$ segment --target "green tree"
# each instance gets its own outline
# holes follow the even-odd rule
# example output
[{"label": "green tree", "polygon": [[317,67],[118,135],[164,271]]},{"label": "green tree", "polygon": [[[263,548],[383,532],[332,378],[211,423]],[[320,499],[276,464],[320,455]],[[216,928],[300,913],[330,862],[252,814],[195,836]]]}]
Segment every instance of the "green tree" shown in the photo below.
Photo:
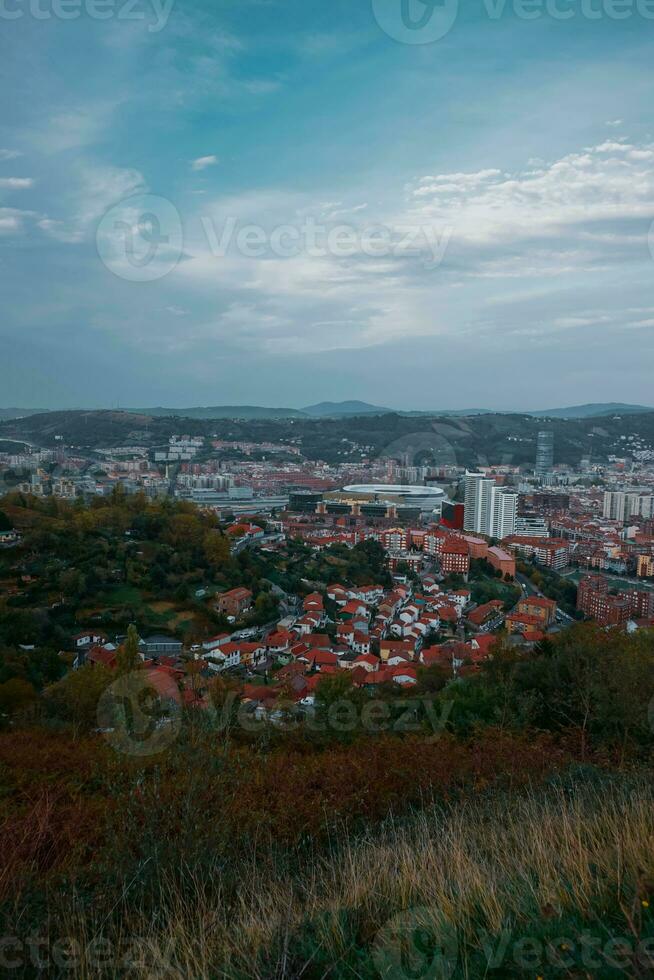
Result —
[{"label": "green tree", "polygon": [[99,699],[115,675],[102,665],[88,665],[72,672],[44,691],[44,704],[51,715],[71,724],[79,732],[89,732],[98,726],[97,713]]},{"label": "green tree", "polygon": [[20,678],[13,678],[0,685],[0,714],[6,714],[11,715],[23,709],[32,703],[36,698],[36,693],[32,684],[25,680]]},{"label": "green tree", "polygon": [[123,644],[119,647],[117,655],[117,669],[119,674],[123,674],[138,669],[142,664],[139,651],[139,635],[133,623],[128,626],[126,639]]}]

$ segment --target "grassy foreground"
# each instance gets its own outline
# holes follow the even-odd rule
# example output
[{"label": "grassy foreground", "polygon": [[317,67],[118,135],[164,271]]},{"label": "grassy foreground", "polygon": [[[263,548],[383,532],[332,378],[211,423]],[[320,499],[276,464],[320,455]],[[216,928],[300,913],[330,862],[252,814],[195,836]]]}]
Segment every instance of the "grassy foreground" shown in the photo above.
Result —
[{"label": "grassy foreground", "polygon": [[[391,978],[395,980],[449,977],[646,977],[654,975],[654,924],[649,903],[654,899],[654,798],[649,779],[637,774],[608,774],[593,767],[572,766],[537,787],[510,791],[488,790],[480,797],[427,805],[359,831],[333,825],[327,839],[289,842],[255,841],[247,852],[226,842],[205,858],[195,855],[189,863],[163,838],[124,875],[116,867],[115,891],[86,893],[76,883],[57,880],[56,890],[42,896],[50,912],[38,934],[43,943],[36,948],[23,936],[1,953],[7,975],[37,975],[39,965],[48,975],[228,978]],[[213,825],[220,840],[221,812],[200,812],[188,817]],[[18,937],[26,895],[13,908]],[[120,847],[129,847],[131,832],[127,827]]]}]

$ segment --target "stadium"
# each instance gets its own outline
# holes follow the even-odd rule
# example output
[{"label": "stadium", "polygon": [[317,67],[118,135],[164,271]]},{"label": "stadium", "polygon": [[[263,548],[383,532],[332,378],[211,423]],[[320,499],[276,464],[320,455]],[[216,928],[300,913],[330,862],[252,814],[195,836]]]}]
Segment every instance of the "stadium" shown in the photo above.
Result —
[{"label": "stadium", "polygon": [[348,485],[341,490],[325,494],[325,499],[337,500],[346,503],[353,503],[387,505],[416,508],[422,513],[431,515],[435,512],[440,515],[443,502],[446,498],[445,491],[439,487],[433,486],[408,485],[364,484]]}]

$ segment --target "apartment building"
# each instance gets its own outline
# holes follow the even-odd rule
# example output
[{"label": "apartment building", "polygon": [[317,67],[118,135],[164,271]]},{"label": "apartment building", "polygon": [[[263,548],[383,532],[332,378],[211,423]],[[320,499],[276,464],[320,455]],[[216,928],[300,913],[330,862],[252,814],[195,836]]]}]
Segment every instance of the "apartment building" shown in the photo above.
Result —
[{"label": "apartment building", "polygon": [[518,494],[515,490],[497,485],[495,480],[480,473],[465,472],[465,505],[464,530],[492,537],[501,538],[514,534],[516,525]]}]

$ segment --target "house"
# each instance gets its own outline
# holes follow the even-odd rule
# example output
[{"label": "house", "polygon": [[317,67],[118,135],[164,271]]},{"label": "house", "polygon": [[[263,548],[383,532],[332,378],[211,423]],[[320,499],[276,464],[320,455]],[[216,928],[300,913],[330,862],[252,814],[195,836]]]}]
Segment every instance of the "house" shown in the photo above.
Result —
[{"label": "house", "polygon": [[490,602],[480,605],[466,615],[470,624],[477,628],[484,626],[487,622],[495,619],[501,616],[504,607],[502,601],[498,600],[491,600]]},{"label": "house", "polygon": [[405,686],[415,685],[417,682],[417,669],[413,666],[403,665],[391,668],[387,672],[387,677],[395,683]]},{"label": "house", "polygon": [[384,639],[380,641],[380,656],[382,661],[387,661],[389,657],[398,652],[402,652],[407,653],[413,660],[415,655],[415,642],[407,640],[400,641]]},{"label": "house", "polygon": [[145,657],[150,658],[160,655],[175,656],[177,657],[181,655],[183,648],[182,642],[172,637],[161,634],[155,634],[139,641],[139,647],[141,652]]},{"label": "house", "polygon": [[327,597],[338,605],[344,605],[348,600],[348,593],[344,587],[338,584],[332,584],[327,587]]},{"label": "house", "polygon": [[303,601],[303,608],[305,612],[316,611],[322,612],[324,606],[323,599],[320,593],[315,592],[306,596]]},{"label": "house", "polygon": [[380,662],[378,658],[368,653],[359,655],[354,662],[354,666],[363,669],[368,673],[377,671],[380,665]]},{"label": "house", "polygon": [[217,611],[229,616],[238,617],[248,610],[251,607],[253,595],[249,589],[242,587],[238,587],[219,595],[218,594],[216,606]]},{"label": "house", "polygon": [[351,645],[354,639],[354,633],[355,631],[351,621],[345,621],[347,622],[338,623],[336,629],[336,634],[338,641],[346,644]]},{"label": "house", "polygon": [[74,670],[85,662],[91,666],[98,665],[114,670],[117,664],[117,649],[112,643],[105,646],[97,646],[93,647],[85,653],[81,650],[73,665]]},{"label": "house", "polygon": [[338,667],[338,655],[328,650],[318,649],[313,648],[305,656],[312,668],[321,672],[325,672],[325,667]]},{"label": "house", "polygon": [[369,605],[375,605],[383,598],[383,587],[376,585],[366,585],[353,588],[349,593],[350,598],[359,599]]},{"label": "house", "polygon": [[229,642],[217,648],[202,654],[202,659],[206,661],[210,669],[215,670],[221,670],[234,667],[239,666],[241,662],[241,653],[239,645],[235,643]]},{"label": "house", "polygon": [[296,639],[295,635],[284,629],[268,634],[266,646],[268,652],[274,654],[282,653],[288,650],[292,642]]},{"label": "house", "polygon": [[505,617],[505,624],[509,635],[516,633],[526,634],[535,631],[540,632],[540,628],[542,624],[541,619],[537,616],[527,614],[514,611]]},{"label": "house", "polygon": [[352,641],[352,646],[355,651],[360,654],[370,654],[370,636],[362,631],[356,630],[354,633]]},{"label": "house", "polygon": [[470,601],[471,597],[471,592],[467,588],[453,591],[447,593],[447,599],[462,611]]},{"label": "house", "polygon": [[359,600],[353,599],[348,601],[345,605],[340,608],[338,615],[342,618],[348,618],[366,616],[366,606]]},{"label": "house", "polygon": [[226,533],[231,537],[253,540],[263,537],[265,533],[263,529],[257,525],[249,523],[238,523],[229,526]]},{"label": "house", "polygon": [[557,603],[553,600],[542,596],[525,596],[520,599],[513,612],[537,617],[541,624],[541,628],[545,629],[556,621]]},{"label": "house", "polygon": [[[254,666],[261,662],[266,657],[266,646],[261,642],[247,642],[239,641],[235,644],[238,648],[240,653],[240,662],[246,666]],[[222,652],[226,652],[226,647],[224,647]]]},{"label": "house", "polygon": [[451,668],[451,656],[448,656],[447,647],[443,645],[433,645],[435,646],[425,647],[421,650],[419,657],[421,663],[426,667],[437,665]]},{"label": "house", "polygon": [[94,630],[87,630],[79,633],[73,637],[73,644],[77,650],[86,646],[97,645],[102,645],[106,643],[108,638],[105,635]]},{"label": "house", "polygon": [[469,646],[473,654],[473,658],[485,659],[489,657],[494,646],[497,642],[497,636],[490,634],[478,635],[470,640]]},{"label": "house", "polygon": [[317,649],[330,649],[332,645],[330,637],[326,634],[310,633],[303,638],[304,642],[310,646]]}]

